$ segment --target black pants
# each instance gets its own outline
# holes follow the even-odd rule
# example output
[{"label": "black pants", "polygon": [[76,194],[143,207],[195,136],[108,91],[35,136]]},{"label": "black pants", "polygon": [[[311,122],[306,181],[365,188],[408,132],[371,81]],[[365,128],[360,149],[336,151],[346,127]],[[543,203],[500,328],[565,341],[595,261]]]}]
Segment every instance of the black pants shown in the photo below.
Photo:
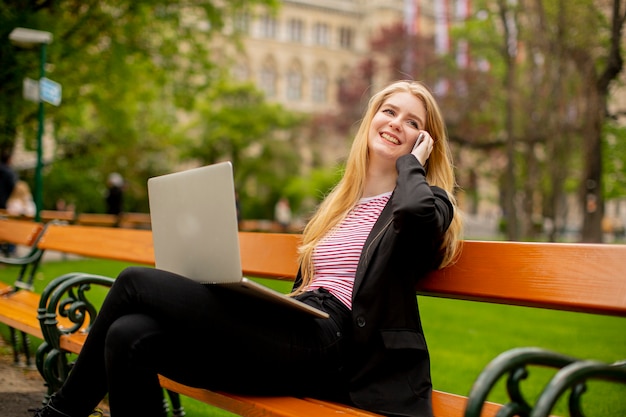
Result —
[{"label": "black pants", "polygon": [[160,415],[162,408],[162,392],[156,375],[161,374],[184,384],[218,390],[263,395],[305,395],[344,401],[347,394],[346,379],[342,371],[349,337],[343,333],[351,314],[346,307],[324,290],[306,293],[298,298],[328,312],[332,319],[315,319],[222,287],[200,284],[174,274],[154,269],[132,267],[122,272],[110,290],[73,369],[64,385],[54,398],[54,406],[70,415],[80,417],[87,415],[108,392],[112,417]]}]

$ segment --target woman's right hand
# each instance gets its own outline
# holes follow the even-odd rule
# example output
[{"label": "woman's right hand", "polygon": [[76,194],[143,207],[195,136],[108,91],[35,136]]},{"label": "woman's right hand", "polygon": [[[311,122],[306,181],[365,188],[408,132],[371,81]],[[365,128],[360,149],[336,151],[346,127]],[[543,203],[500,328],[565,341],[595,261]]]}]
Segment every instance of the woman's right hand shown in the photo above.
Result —
[{"label": "woman's right hand", "polygon": [[413,148],[411,152],[418,160],[424,167],[433,149],[434,141],[428,132],[424,130],[422,130],[419,135]]}]

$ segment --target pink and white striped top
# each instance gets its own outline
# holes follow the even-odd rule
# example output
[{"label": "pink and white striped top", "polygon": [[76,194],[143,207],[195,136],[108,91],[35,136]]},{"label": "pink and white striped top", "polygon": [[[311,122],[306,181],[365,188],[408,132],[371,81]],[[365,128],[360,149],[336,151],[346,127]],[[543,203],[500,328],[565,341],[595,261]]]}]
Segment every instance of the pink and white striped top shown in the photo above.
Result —
[{"label": "pink and white striped top", "polygon": [[366,240],[371,230],[391,196],[391,191],[374,197],[362,198],[348,214],[346,218],[323,238],[319,242],[313,253],[314,277],[307,289],[312,290],[324,287],[351,310],[352,294],[357,266]]}]

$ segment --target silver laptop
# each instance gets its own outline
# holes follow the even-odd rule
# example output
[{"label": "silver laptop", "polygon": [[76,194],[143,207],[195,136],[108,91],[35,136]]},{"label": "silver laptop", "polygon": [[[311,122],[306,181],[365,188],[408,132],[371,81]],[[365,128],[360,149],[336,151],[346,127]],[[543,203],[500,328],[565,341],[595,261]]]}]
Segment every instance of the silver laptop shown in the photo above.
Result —
[{"label": "silver laptop", "polygon": [[172,272],[205,284],[213,284],[224,285],[321,318],[329,318],[328,314],[324,312],[242,276],[236,207],[232,165],[229,161],[152,178],[148,179],[148,190],[156,268]]}]

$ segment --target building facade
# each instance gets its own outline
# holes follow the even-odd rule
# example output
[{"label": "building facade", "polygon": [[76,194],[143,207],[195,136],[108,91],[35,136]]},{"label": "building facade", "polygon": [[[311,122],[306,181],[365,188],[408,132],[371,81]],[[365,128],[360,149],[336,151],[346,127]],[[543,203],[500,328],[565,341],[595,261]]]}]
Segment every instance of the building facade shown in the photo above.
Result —
[{"label": "building facade", "polygon": [[283,0],[278,13],[274,15],[261,9],[255,16],[242,16],[240,20],[234,23],[236,29],[243,32],[243,52],[237,56],[233,69],[233,74],[237,80],[252,80],[266,95],[270,100],[278,102],[292,110],[308,113],[313,113],[330,111],[337,107],[338,87],[352,73],[352,69],[368,56],[370,39],[381,28],[403,20],[405,0]]}]

